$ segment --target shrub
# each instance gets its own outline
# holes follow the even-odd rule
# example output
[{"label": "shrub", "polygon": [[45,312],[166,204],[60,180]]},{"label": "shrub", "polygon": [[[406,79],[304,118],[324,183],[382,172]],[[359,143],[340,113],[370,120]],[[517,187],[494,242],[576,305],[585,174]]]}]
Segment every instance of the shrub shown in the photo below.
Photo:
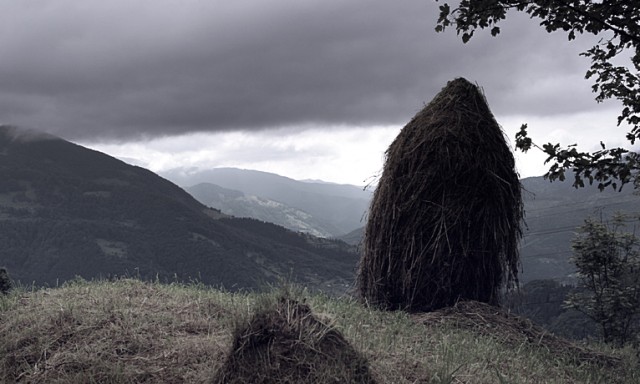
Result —
[{"label": "shrub", "polygon": [[0,292],[3,294],[7,294],[12,289],[13,285],[6,268],[4,267],[0,267]]}]

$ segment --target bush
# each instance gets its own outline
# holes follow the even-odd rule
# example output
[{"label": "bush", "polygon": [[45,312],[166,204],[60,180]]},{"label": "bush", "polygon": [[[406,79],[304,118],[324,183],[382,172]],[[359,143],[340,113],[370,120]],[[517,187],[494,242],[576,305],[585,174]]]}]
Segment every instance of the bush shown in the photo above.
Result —
[{"label": "bush", "polygon": [[7,268],[1,267],[0,270],[0,292],[3,294],[7,294],[13,287],[11,280],[6,269]]}]

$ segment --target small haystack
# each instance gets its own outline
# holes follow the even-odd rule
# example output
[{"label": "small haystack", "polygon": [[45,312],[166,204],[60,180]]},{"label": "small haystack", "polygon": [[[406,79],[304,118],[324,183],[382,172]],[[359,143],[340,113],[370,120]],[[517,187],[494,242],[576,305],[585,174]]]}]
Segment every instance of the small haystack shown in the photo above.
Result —
[{"label": "small haystack", "polygon": [[340,332],[324,324],[314,316],[308,306],[289,299],[282,298],[275,308],[259,312],[245,325],[236,329],[232,350],[223,367],[215,379],[213,383],[374,383],[369,371],[367,362],[344,338]]},{"label": "small haystack", "polygon": [[496,304],[503,284],[517,282],[519,258],[517,248],[520,237],[523,212],[521,189],[512,153],[479,88],[461,77],[452,81],[421,111],[405,126],[387,150],[385,166],[371,205],[363,243],[363,252],[358,273],[358,290],[365,301],[384,309],[399,309],[413,311],[429,311],[452,305],[462,298]]}]

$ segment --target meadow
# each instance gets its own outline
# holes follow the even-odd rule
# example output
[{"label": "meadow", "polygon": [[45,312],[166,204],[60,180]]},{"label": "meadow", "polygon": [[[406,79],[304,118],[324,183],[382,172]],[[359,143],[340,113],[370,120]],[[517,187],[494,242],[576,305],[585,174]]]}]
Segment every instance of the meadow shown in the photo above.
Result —
[{"label": "meadow", "polygon": [[[349,296],[333,297],[286,285],[261,293],[231,293],[197,284],[163,284],[132,279],[87,281],[78,279],[56,288],[40,289],[19,288],[0,298],[0,381],[7,383],[178,383],[242,382],[242,377],[234,378],[228,364],[238,345],[244,345],[244,371],[260,370],[266,360],[274,370],[261,378],[264,383],[289,382],[291,365],[282,363],[300,357],[250,353],[246,330],[258,314],[275,313],[296,303],[310,310],[305,319],[312,319],[314,332],[300,330],[286,341],[290,347],[322,357],[317,341],[331,337],[345,341],[334,345],[351,348],[357,356],[367,382],[388,383],[640,383],[638,356],[631,349],[613,350],[601,344],[576,344],[556,337],[525,320],[480,303],[462,302],[455,307],[424,314],[374,310]],[[318,358],[305,368],[307,376],[315,382],[345,382],[329,358]],[[272,329],[275,323],[270,324],[267,353],[279,342]],[[285,313],[282,322],[296,321],[292,313]],[[266,330],[254,329],[252,337]],[[226,380],[219,375],[225,370]]]}]

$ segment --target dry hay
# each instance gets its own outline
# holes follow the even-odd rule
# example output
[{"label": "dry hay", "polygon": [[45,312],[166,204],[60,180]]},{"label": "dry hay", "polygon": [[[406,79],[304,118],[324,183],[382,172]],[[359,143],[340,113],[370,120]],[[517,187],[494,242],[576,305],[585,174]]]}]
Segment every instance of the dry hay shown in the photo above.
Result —
[{"label": "dry hay", "polygon": [[521,188],[511,151],[479,88],[461,77],[452,81],[421,111],[405,126],[386,152],[386,161],[369,212],[358,275],[358,290],[364,301],[383,309],[399,309],[413,311],[428,311],[452,305],[461,298],[497,304],[500,288],[517,282],[518,250],[523,212]]},{"label": "dry hay", "polygon": [[225,358],[223,349],[230,341],[222,320],[228,316],[226,309],[213,297],[189,295],[185,290],[125,279],[114,282],[68,283],[62,288],[41,290],[19,294],[16,304],[0,311],[0,383],[199,383],[210,382],[216,367]]},{"label": "dry hay", "polygon": [[366,360],[346,341],[340,332],[323,323],[314,316],[309,307],[294,300],[281,298],[275,308],[264,310],[255,314],[249,323],[236,329],[232,349],[224,366],[215,378],[214,383],[373,383]]},{"label": "dry hay", "polygon": [[430,326],[445,325],[468,330],[480,335],[492,337],[499,342],[508,346],[517,348],[523,345],[528,345],[543,349],[560,359],[569,359],[579,364],[588,363],[613,368],[620,366],[621,362],[619,358],[586,348],[553,334],[541,327],[536,325],[526,318],[507,313],[498,308],[476,301],[461,301],[452,306],[428,313],[414,314],[412,317],[414,321]]}]

